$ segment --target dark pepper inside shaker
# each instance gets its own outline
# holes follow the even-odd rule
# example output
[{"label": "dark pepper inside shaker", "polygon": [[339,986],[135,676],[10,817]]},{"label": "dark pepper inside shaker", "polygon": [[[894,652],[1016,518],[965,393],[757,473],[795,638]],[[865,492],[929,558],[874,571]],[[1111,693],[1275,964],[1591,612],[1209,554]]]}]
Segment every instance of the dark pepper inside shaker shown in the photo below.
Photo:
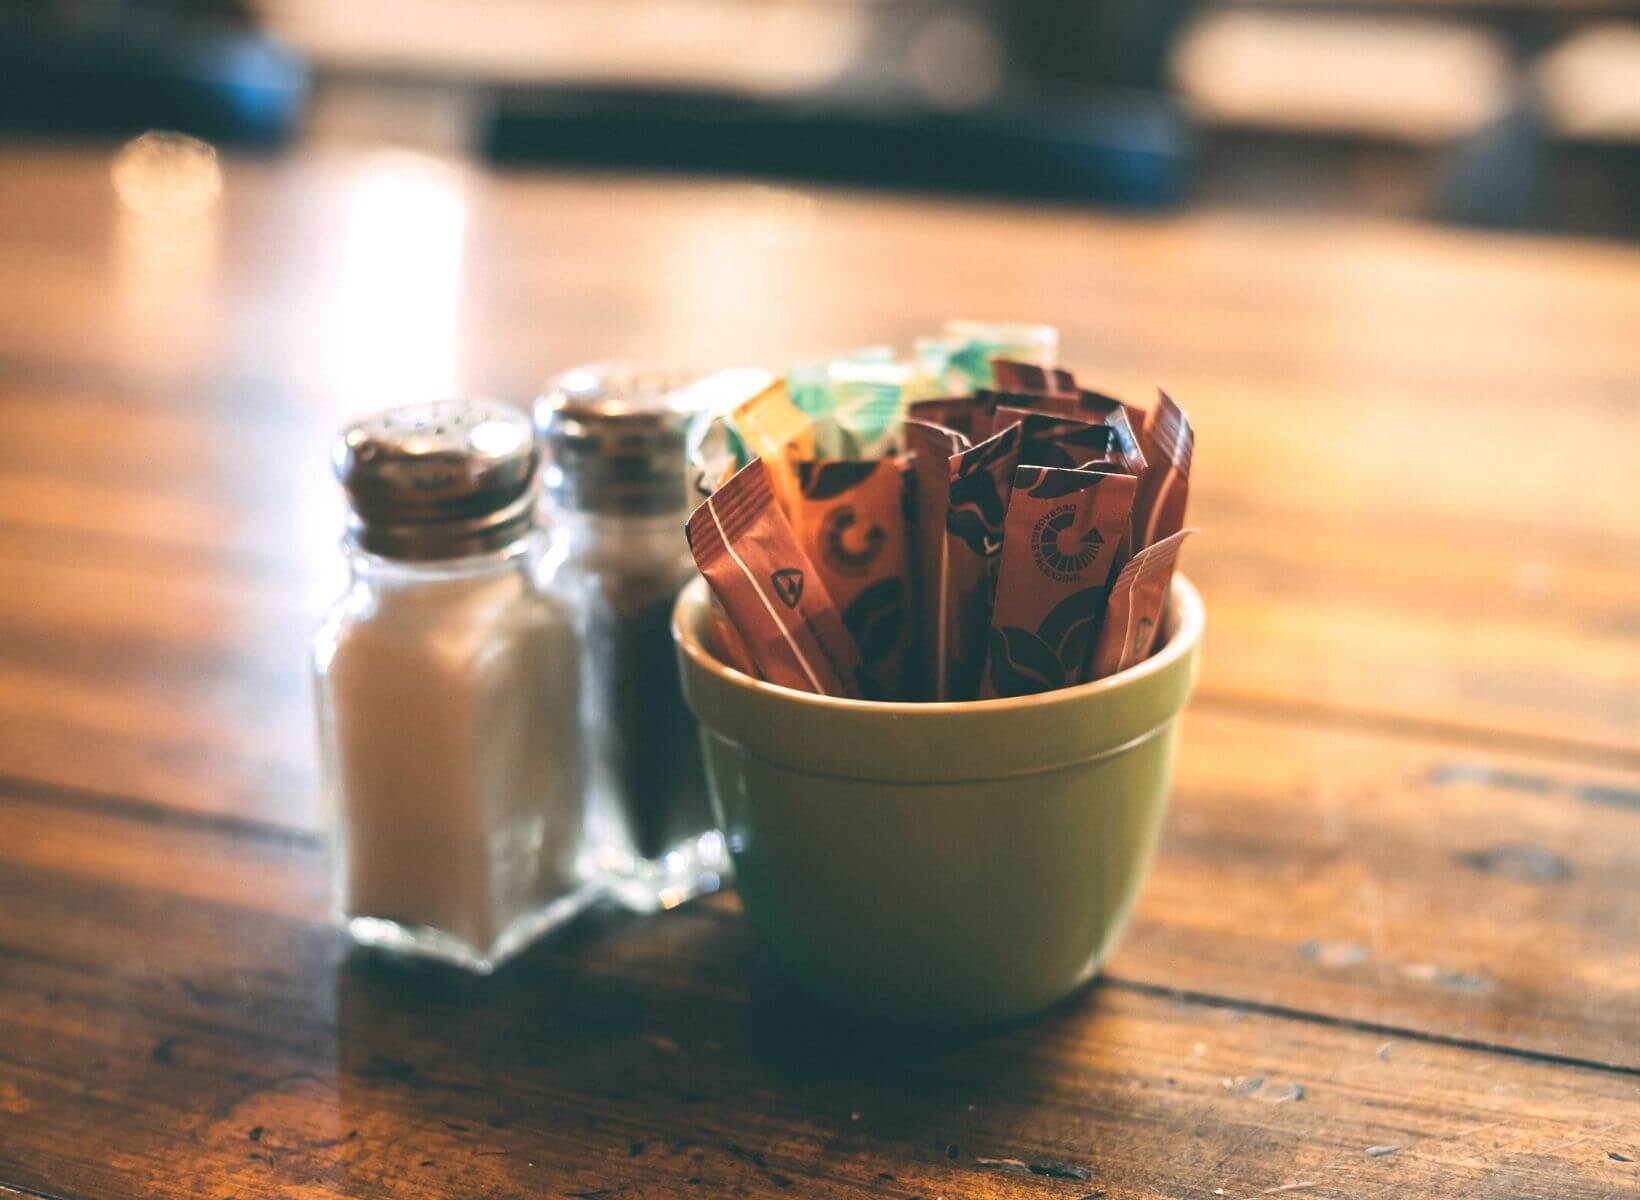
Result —
[{"label": "dark pepper inside shaker", "polygon": [[710,812],[696,724],[682,697],[669,625],[673,601],[695,570],[682,530],[691,504],[685,481],[685,432],[702,401],[686,378],[612,363],[574,369],[553,380],[537,404],[537,427],[544,447],[549,547],[540,567],[543,586],[561,596],[575,614],[580,643],[585,747],[589,763],[588,842],[595,869],[623,902],[640,909],[665,908],[720,885],[728,860]]}]

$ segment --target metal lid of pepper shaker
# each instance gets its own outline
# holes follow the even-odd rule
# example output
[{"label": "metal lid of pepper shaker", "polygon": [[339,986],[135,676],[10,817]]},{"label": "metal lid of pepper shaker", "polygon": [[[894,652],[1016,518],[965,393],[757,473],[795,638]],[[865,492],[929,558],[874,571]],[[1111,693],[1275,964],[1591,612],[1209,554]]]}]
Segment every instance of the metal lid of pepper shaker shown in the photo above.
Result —
[{"label": "metal lid of pepper shaker", "polygon": [[352,503],[349,539],[366,552],[403,560],[437,560],[482,553],[505,545],[527,529],[533,518],[536,454],[529,417],[517,409],[487,399],[459,399],[398,407],[365,417],[346,428],[333,448],[333,466]]},{"label": "metal lid of pepper shaker", "polygon": [[609,515],[636,516],[676,513],[687,506],[685,436],[690,421],[701,409],[701,401],[688,386],[698,377],[686,372],[650,370],[615,361],[576,367],[550,380],[535,406],[536,425],[544,450],[547,494],[559,508]]}]

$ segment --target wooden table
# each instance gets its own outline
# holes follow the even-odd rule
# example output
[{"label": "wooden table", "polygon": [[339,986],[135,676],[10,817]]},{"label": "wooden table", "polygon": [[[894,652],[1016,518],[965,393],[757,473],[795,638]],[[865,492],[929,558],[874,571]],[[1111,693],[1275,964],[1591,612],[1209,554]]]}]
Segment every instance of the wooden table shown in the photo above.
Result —
[{"label": "wooden table", "polygon": [[[0,150],[0,1193],[61,1200],[281,1196],[1361,1197],[1614,1197],[1640,1195],[1640,258],[1635,247],[1218,212],[1145,219],[696,182],[492,175],[400,152],[319,152],[276,163],[228,163],[220,203],[191,210],[163,187],[111,188],[107,154]],[[350,964],[324,919],[326,889],[304,657],[310,627],[339,584],[340,499],[326,472],[329,434],[348,414],[463,387],[524,400],[549,369],[613,353],[708,363],[785,358],[927,331],[949,313],[1053,319],[1089,380],[1134,397],[1167,383],[1199,428],[1193,516],[1206,531],[1185,557],[1209,604],[1209,635],[1164,845],[1130,934],[1096,986],[1030,1025],[939,1043],[873,1035],[814,1011],[770,976],[730,897],[645,920],[600,915],[488,982]]]}]

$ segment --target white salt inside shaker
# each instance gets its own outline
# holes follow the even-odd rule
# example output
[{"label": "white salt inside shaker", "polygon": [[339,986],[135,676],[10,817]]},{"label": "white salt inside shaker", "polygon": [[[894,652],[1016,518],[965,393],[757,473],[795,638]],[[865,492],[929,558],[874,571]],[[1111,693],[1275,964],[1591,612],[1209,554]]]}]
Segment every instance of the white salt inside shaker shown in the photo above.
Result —
[{"label": "white salt inside shaker", "polygon": [[326,785],[332,813],[334,893],[338,917],[357,942],[487,971],[581,909],[595,891],[574,869],[581,840],[583,787],[574,635],[561,605],[532,582],[534,452],[528,420],[510,408],[480,401],[391,409],[346,430],[334,462],[356,512],[347,546],[353,582],[319,634],[315,662]]}]

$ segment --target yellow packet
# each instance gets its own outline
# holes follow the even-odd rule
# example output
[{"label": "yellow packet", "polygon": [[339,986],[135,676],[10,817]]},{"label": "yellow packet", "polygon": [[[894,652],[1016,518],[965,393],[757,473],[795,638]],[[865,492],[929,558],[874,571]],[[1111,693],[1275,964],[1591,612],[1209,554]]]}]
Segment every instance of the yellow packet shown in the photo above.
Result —
[{"label": "yellow packet", "polygon": [[732,421],[750,456],[763,459],[768,468],[772,490],[789,520],[795,520],[801,505],[801,489],[795,462],[815,458],[814,430],[810,417],[791,403],[784,380],[778,380],[734,409]]}]

